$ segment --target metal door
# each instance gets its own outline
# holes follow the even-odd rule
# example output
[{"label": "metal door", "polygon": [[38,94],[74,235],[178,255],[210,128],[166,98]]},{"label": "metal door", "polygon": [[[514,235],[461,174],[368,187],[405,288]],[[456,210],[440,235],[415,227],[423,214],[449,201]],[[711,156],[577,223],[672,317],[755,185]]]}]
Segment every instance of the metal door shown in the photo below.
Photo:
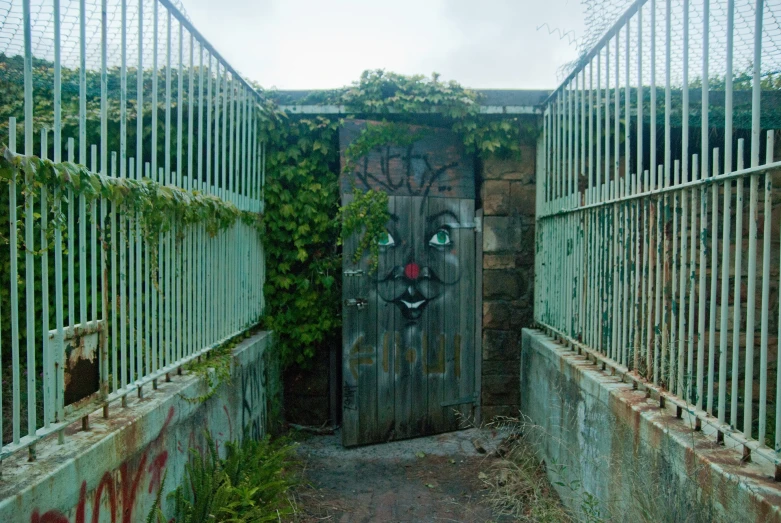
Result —
[{"label": "metal door", "polygon": [[[460,417],[471,417],[476,399],[475,382],[475,231],[473,163],[464,155],[455,137],[447,131],[433,130],[409,148],[383,147],[371,152],[351,180],[343,183],[343,203],[351,201],[351,187],[379,188],[388,192],[391,219],[387,225],[387,234],[381,242],[377,271],[370,272],[367,255],[357,265],[351,262],[358,238],[348,238],[344,244],[343,313],[343,445],[350,446],[432,434],[458,429]],[[346,122],[342,133],[342,149],[367,122]]]}]

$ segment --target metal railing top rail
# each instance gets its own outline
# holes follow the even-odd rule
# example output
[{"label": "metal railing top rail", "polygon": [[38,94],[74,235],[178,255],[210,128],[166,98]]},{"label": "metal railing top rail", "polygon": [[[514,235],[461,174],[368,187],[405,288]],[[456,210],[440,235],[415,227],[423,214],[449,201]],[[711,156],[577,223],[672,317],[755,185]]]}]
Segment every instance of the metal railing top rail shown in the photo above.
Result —
[{"label": "metal railing top rail", "polygon": [[611,27],[588,52],[577,60],[574,68],[553,92],[542,103],[543,107],[548,106],[553,99],[582,71],[586,68],[593,59],[601,50],[605,48],[618,31],[623,28],[637,11],[641,7],[650,0],[636,0],[616,21]]},{"label": "metal railing top rail", "polygon": [[[626,195],[610,197],[606,199],[592,203],[583,203],[577,200],[574,206],[562,207],[546,212],[539,213],[537,217],[538,220],[561,215],[604,207],[620,203],[624,203],[636,200],[640,200],[699,187],[706,187],[752,176],[767,174],[771,171],[781,171],[781,160],[770,163],[721,174],[710,177],[683,182],[679,184],[667,186]],[[553,200],[543,204],[552,204],[566,205],[574,200],[571,196],[564,196],[559,201]]]},{"label": "metal railing top rail", "polygon": [[222,62],[226,69],[243,83],[245,87],[257,97],[259,101],[263,101],[262,97],[255,87],[250,84],[244,77],[233,68],[230,64],[198,30],[171,0],[156,0],[168,9],[177,20],[198,40],[202,47],[209,51],[217,60]]}]

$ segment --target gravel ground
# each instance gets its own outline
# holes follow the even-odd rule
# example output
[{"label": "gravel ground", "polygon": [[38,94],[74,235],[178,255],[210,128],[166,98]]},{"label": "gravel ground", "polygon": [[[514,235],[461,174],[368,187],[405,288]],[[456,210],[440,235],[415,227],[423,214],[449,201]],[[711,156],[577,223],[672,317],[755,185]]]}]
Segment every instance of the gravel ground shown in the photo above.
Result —
[{"label": "gravel ground", "polygon": [[481,502],[487,491],[480,477],[494,459],[493,454],[505,435],[495,431],[483,429],[470,429],[446,434],[348,449],[341,446],[341,435],[314,436],[300,443],[298,451],[304,465],[304,485],[295,491],[299,512],[294,521],[303,522],[329,521],[348,522],[501,522],[510,520],[493,514],[488,506]]}]

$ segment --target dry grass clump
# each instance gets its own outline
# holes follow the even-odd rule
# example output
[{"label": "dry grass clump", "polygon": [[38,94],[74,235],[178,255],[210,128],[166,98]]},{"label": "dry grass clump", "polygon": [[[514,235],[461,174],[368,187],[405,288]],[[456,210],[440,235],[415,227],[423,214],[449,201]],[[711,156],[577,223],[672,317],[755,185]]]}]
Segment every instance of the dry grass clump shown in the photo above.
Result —
[{"label": "dry grass clump", "polygon": [[486,500],[496,513],[510,516],[521,522],[573,522],[577,521],[562,504],[560,499],[547,477],[545,463],[536,457],[533,444],[522,432],[515,432],[506,438],[497,451],[498,458],[481,477],[490,490]]}]

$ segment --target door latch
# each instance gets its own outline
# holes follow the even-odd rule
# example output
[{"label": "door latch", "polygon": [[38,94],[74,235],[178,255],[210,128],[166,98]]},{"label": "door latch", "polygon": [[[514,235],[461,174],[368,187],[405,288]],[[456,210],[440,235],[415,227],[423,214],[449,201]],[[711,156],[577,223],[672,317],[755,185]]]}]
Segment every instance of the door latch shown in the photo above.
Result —
[{"label": "door latch", "polygon": [[355,307],[360,310],[364,308],[368,305],[368,301],[363,298],[359,298],[355,299],[345,299],[345,307]]},{"label": "door latch", "polygon": [[342,273],[346,276],[359,276],[365,273],[364,272],[364,271],[360,269],[356,270],[346,270]]}]

